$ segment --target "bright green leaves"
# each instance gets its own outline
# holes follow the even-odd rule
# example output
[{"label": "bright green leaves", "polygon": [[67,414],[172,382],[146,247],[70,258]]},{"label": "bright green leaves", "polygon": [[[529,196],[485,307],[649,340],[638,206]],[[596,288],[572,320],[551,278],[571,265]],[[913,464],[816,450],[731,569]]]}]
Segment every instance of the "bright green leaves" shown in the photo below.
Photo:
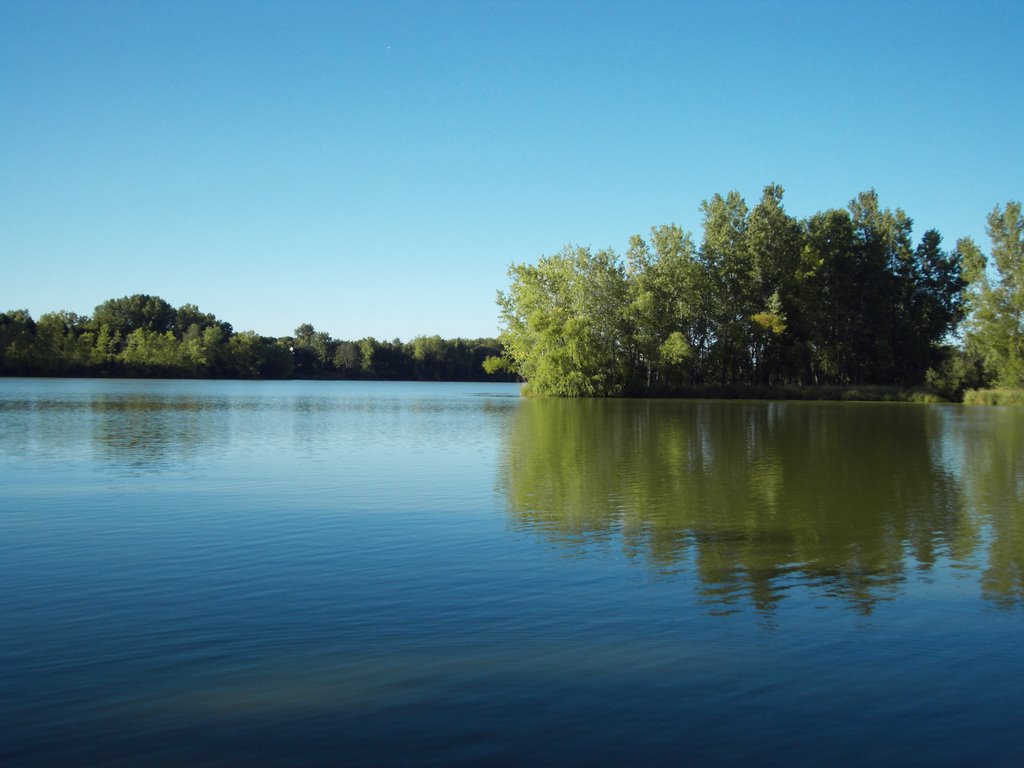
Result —
[{"label": "bright green leaves", "polygon": [[988,233],[992,242],[991,277],[986,271],[986,259],[971,240],[961,240],[957,246],[963,256],[965,276],[969,282],[968,301],[970,312],[965,341],[968,353],[979,356],[987,374],[1000,387],[1024,387],[1024,220],[1019,202],[1009,202],[1004,208],[997,206],[988,216]]},{"label": "bright green leaves", "polygon": [[[968,259],[967,272],[984,276],[984,260],[978,252],[943,252],[938,232],[927,231],[916,249],[911,246],[911,219],[901,210],[882,209],[874,190],[860,194],[844,209],[827,210],[800,222],[783,210],[781,186],[770,184],[752,210],[737,192],[714,196],[702,204],[703,232],[699,247],[676,225],[653,227],[648,238],[630,237],[624,269],[612,253],[570,247],[533,265],[514,265],[509,271],[510,289],[498,295],[506,357],[537,393],[568,396],[666,393],[699,384],[921,384],[928,370],[943,365],[947,342],[963,315],[961,259]],[[1019,264],[1019,208],[994,218],[1006,264]],[[980,307],[991,293],[988,314],[1004,316],[1015,306],[1010,298],[1024,293],[981,286],[972,301]],[[1006,284],[1024,283],[1024,266]],[[1013,358],[1024,361],[1024,349]]]},{"label": "bright green leaves", "polygon": [[[701,313],[699,298],[696,289],[699,269],[691,236],[675,224],[651,228],[649,244],[638,235],[632,237],[627,257],[630,269],[627,274],[629,303],[627,309],[634,379],[643,378],[642,386],[648,389],[668,379],[679,381],[684,360],[693,359],[692,348],[696,338],[697,319]],[[669,347],[668,358],[664,353],[664,346],[672,335],[679,336]],[[688,350],[684,355],[679,344],[685,344]]]},{"label": "bright green leaves", "polygon": [[616,395],[623,390],[626,369],[622,346],[627,292],[624,270],[613,252],[567,246],[559,254],[541,258],[536,266],[522,264],[509,267],[511,284],[508,293],[498,293],[503,328],[501,339],[507,355],[536,393],[570,397]]},{"label": "bright green leaves", "polygon": [[678,366],[690,360],[693,356],[693,350],[682,333],[674,330],[662,344],[659,349],[659,358],[662,363],[668,366]]}]

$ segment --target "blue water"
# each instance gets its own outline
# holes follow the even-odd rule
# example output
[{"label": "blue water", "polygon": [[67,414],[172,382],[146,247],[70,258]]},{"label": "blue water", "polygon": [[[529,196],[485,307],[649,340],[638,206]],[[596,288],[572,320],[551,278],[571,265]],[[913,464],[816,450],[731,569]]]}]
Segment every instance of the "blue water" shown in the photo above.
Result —
[{"label": "blue water", "polygon": [[1018,411],[937,406],[660,402],[589,403],[520,399],[514,385],[328,382],[188,382],[7,379],[0,389],[0,765],[665,765],[1024,765],[1024,423]]}]

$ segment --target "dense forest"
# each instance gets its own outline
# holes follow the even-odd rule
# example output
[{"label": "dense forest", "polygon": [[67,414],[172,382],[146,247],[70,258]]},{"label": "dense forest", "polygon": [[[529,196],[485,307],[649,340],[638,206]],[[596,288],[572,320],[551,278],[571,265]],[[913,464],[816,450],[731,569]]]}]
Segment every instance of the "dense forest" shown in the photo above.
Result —
[{"label": "dense forest", "polygon": [[181,377],[261,379],[314,378],[421,380],[512,380],[506,371],[485,372],[483,362],[501,351],[496,339],[448,340],[435,336],[414,338],[411,342],[379,341],[371,337],[355,341],[338,340],[308,324],[299,325],[293,337],[269,338],[250,332],[235,332],[231,325],[189,303],[177,308],[157,296],[140,294],[106,301],[98,306],[90,318],[64,311],[46,313],[34,320],[25,309],[0,313],[0,375]]},{"label": "dense forest", "polygon": [[648,238],[632,236],[624,260],[612,251],[570,246],[533,264],[514,264],[509,268],[510,288],[498,294],[505,366],[521,374],[535,394],[590,396],[681,394],[711,387],[767,387],[860,384],[926,388],[956,400],[965,388],[990,385],[1018,387],[1024,384],[1024,225],[1019,202],[996,208],[987,219],[992,246],[991,263],[967,237],[947,251],[937,230],[926,230],[916,245],[911,240],[912,219],[900,209],[882,209],[875,191],[861,193],[843,209],[829,209],[799,221],[784,210],[782,188],[772,183],[752,210],[736,191],[702,203],[703,233],[699,242],[675,225],[653,227]]}]

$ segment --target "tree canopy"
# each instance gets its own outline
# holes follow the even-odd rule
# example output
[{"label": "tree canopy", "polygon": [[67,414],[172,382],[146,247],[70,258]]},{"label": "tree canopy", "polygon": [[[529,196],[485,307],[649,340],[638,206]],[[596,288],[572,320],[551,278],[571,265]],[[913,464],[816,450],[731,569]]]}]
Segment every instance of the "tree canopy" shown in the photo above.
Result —
[{"label": "tree canopy", "polygon": [[372,338],[350,341],[337,339],[307,323],[299,325],[293,336],[276,338],[262,336],[252,331],[237,332],[227,323],[189,303],[177,308],[157,296],[138,294],[102,302],[88,318],[65,311],[48,312],[35,321],[25,309],[0,313],[0,375],[184,377],[219,378],[326,378],[463,380],[511,380],[515,377],[501,366],[487,371],[482,364],[489,358],[497,360],[501,349],[496,339],[443,339],[438,336],[418,337],[409,342],[380,342]]},{"label": "tree canopy", "polygon": [[[514,264],[509,268],[510,287],[498,293],[502,343],[507,365],[525,378],[535,393],[562,396],[606,396],[622,394],[668,394],[703,385],[875,385],[961,387],[968,369],[964,350],[974,350],[980,379],[1018,386],[1024,379],[1024,250],[1020,204],[997,208],[988,219],[995,263],[990,269],[974,244],[964,240],[948,252],[938,231],[929,228],[914,245],[911,218],[901,209],[883,208],[875,191],[860,192],[845,208],[826,209],[800,221],[784,211],[782,186],[770,183],[752,209],[737,192],[713,196],[701,204],[703,233],[699,241],[673,224],[653,227],[647,237],[632,235],[624,260],[611,251],[570,246],[533,264]],[[958,346],[960,324],[969,311],[967,345]]]},{"label": "tree canopy", "polygon": [[992,244],[991,263],[970,239],[961,240],[958,245],[965,263],[965,271],[970,282],[967,301],[971,311],[967,323],[965,338],[967,352],[976,358],[995,384],[1002,387],[1024,387],[1024,218],[1020,202],[1010,202],[1004,207],[997,206],[989,215],[987,231]]}]

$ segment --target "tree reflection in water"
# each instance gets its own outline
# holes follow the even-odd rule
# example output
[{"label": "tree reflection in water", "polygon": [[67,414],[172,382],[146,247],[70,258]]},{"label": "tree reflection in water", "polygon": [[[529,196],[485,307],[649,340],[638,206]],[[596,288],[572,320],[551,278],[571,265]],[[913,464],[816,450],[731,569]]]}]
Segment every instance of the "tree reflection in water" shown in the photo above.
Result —
[{"label": "tree reflection in water", "polygon": [[628,554],[638,552],[661,571],[693,571],[709,611],[731,611],[746,602],[767,613],[795,587],[842,600],[867,615],[878,601],[899,597],[911,571],[930,571],[940,564],[982,570],[981,587],[984,596],[1000,606],[1024,605],[1024,414],[1012,410],[884,404],[529,399],[523,402],[508,429],[501,483],[513,521],[567,547],[585,547],[596,541],[617,539]]}]

